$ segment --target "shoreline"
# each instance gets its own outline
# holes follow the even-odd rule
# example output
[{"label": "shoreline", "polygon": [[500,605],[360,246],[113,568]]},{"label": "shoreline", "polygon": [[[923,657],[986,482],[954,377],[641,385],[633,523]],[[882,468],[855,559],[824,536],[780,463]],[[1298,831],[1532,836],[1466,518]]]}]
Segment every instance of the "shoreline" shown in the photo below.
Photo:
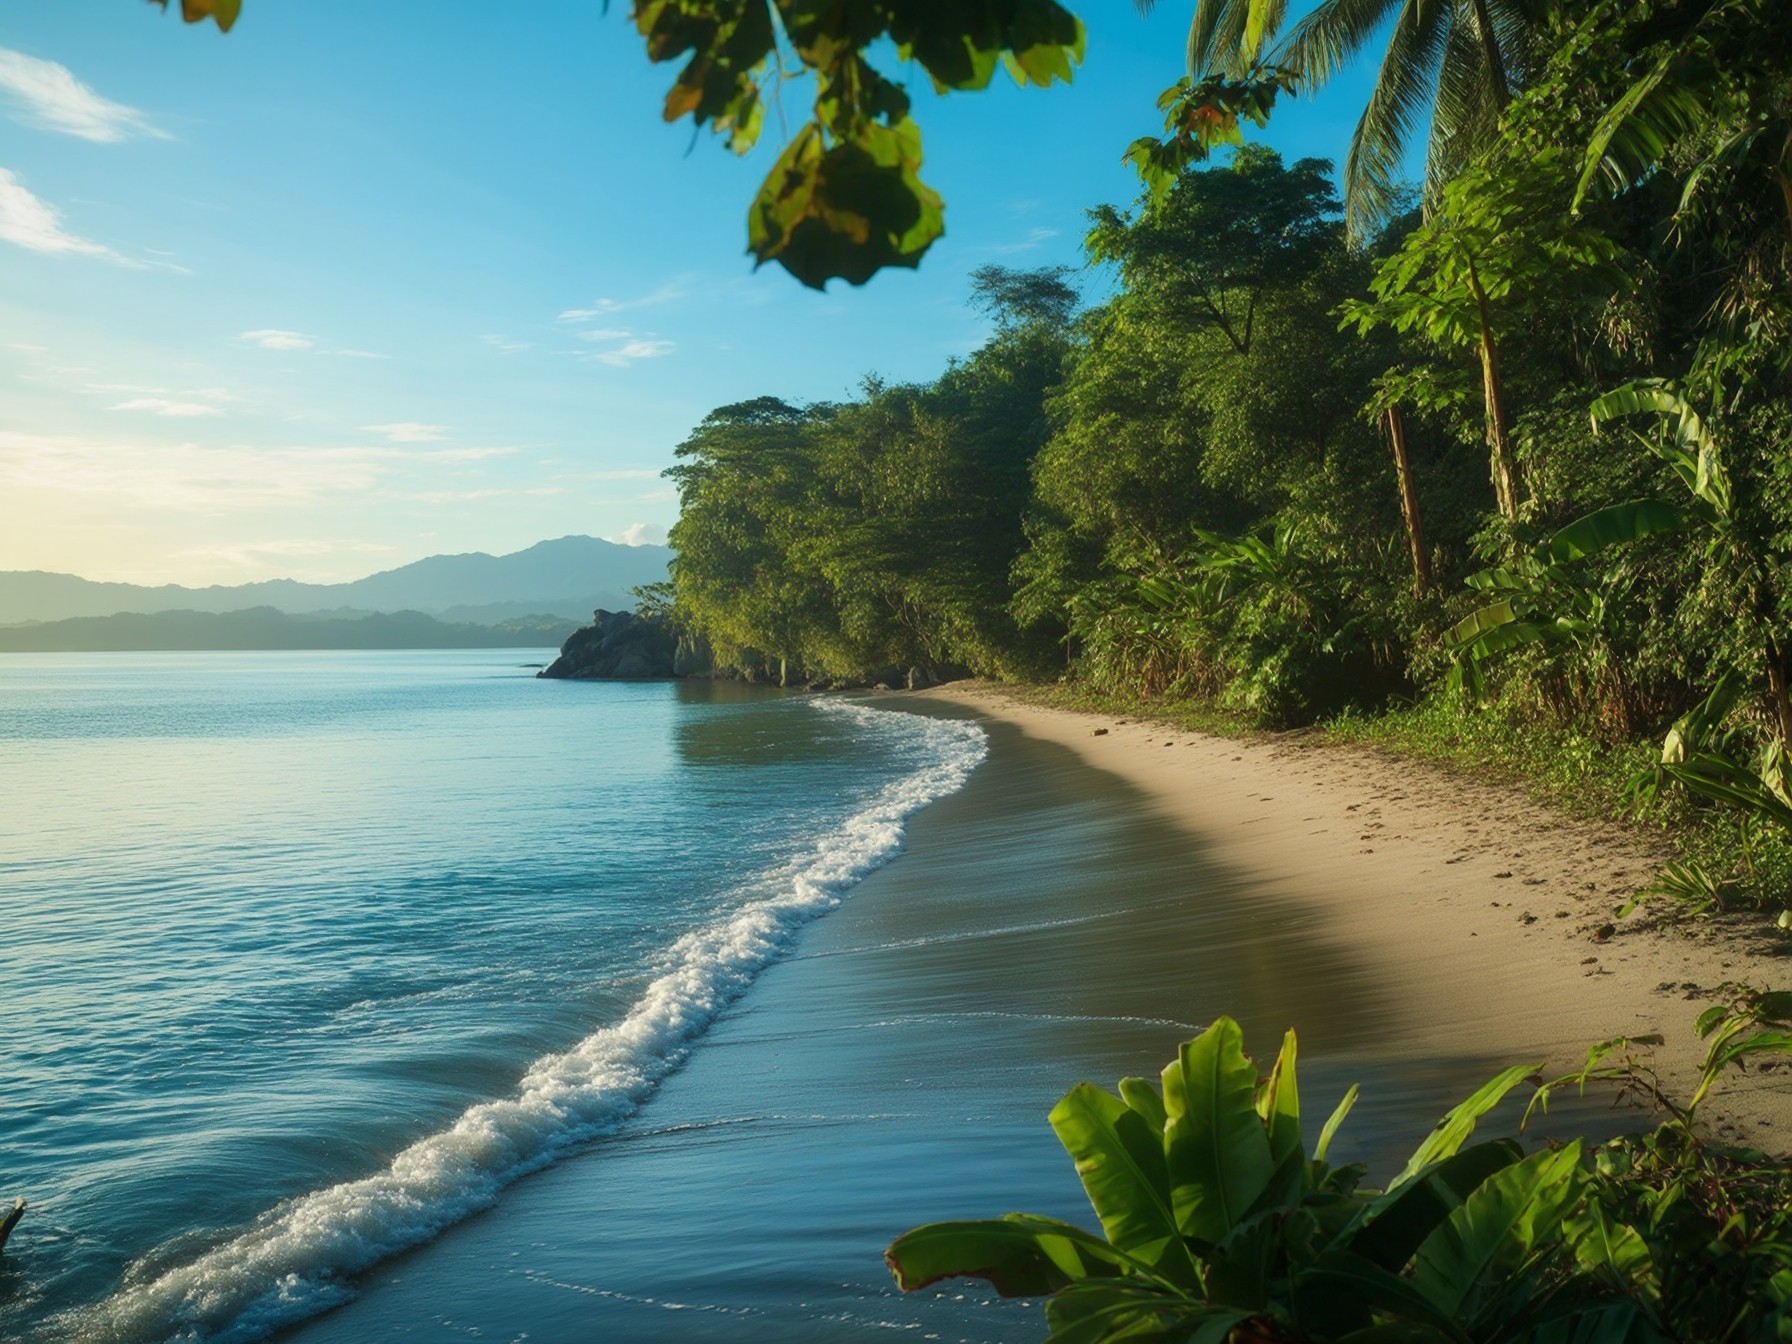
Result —
[{"label": "shoreline", "polygon": [[[1406,1021],[1415,1054],[1439,1049],[1511,1060],[1542,1059],[1549,1077],[1579,1066],[1592,1043],[1622,1035],[1661,1034],[1666,1042],[1649,1053],[1673,1097],[1689,1094],[1703,1052],[1693,1021],[1728,982],[1778,989],[1786,962],[1784,945],[1735,922],[1694,924],[1616,918],[1614,910],[1675,856],[1649,837],[1569,815],[1507,784],[1458,776],[1439,766],[1345,744],[1216,737],[1137,717],[1034,704],[988,682],[960,682],[904,695],[976,711],[1057,746],[1141,793],[1161,819],[1197,835],[1219,862],[1254,875],[1257,899],[1281,912],[1292,908],[1359,954],[1384,983],[1398,986],[1393,1011]],[[1792,1082],[1754,1070],[1727,1074],[1708,1105],[1721,1135],[1779,1152],[1792,1143]]]},{"label": "shoreline", "polygon": [[[863,881],[725,1012],[631,1122],[514,1185],[486,1212],[355,1278],[352,1301],[276,1336],[284,1344],[354,1344],[375,1337],[443,1344],[475,1334],[566,1344],[596,1337],[827,1344],[913,1331],[977,1344],[1022,1344],[1041,1335],[1038,1305],[998,1300],[975,1282],[899,1294],[881,1263],[884,1246],[917,1223],[1024,1210],[1091,1226],[1093,1217],[1045,1115],[1074,1083],[1155,1075],[1178,1046],[1222,1013],[1236,1017],[1260,1060],[1291,1026],[1299,1032],[1302,1093],[1321,1114],[1353,1083],[1363,1088],[1338,1150],[1385,1180],[1444,1112],[1505,1066],[1535,1057],[1566,1068],[1607,1030],[1662,1028],[1688,1046],[1696,1004],[1650,992],[1633,934],[1594,948],[1574,917],[1518,924],[1531,867],[1495,878],[1506,862],[1576,864],[1574,844],[1597,842],[1607,870],[1643,864],[1569,822],[1506,846],[1483,834],[1460,863],[1449,843],[1472,826],[1518,831],[1542,809],[1488,789],[1476,814],[1458,780],[1360,753],[1200,738],[1147,725],[1025,705],[990,687],[959,685],[861,700],[885,711],[977,720],[989,735],[989,755],[963,788],[912,815],[901,855]],[[1524,1142],[1640,1128],[1639,1113],[1564,1093]],[[1772,1133],[1783,1097],[1754,1096],[1759,1132]],[[1510,1133],[1519,1109],[1509,1102],[1485,1122],[1488,1133]],[[1598,911],[1611,897],[1601,887],[1572,908]],[[1639,1020],[1596,1024],[1617,1003]]]}]

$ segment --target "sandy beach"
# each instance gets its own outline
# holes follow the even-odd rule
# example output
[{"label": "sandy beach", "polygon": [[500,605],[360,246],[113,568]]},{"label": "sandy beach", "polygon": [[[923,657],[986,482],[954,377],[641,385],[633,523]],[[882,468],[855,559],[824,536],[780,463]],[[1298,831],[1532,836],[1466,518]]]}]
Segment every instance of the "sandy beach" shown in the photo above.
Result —
[{"label": "sandy beach", "polygon": [[[1288,1026],[1300,1030],[1302,1091],[1321,1112],[1353,1081],[1364,1091],[1337,1149],[1385,1179],[1443,1110],[1504,1065],[1533,1058],[1566,1068],[1592,1038],[1661,1029],[1688,1059],[1695,1002],[1679,987],[1751,972],[1729,943],[1630,930],[1593,942],[1619,892],[1647,879],[1659,857],[1633,842],[1553,816],[1515,795],[1372,754],[1193,738],[1152,726],[1035,708],[975,684],[882,699],[894,711],[977,718],[990,732],[990,756],[964,789],[914,817],[903,855],[867,879],[713,1027],[691,1057],[623,1131],[514,1186],[495,1208],[365,1277],[347,1305],[291,1334],[306,1344],[494,1339],[566,1344],[587,1340],[824,1341],[885,1338],[894,1329],[932,1338],[1012,1344],[1040,1337],[1038,1306],[1001,1302],[973,1284],[902,1296],[882,1270],[881,1247],[916,1222],[1024,1209],[1089,1222],[1087,1206],[1043,1116],[1073,1082],[1155,1074],[1180,1041],[1223,1012],[1239,1018],[1253,1050],[1267,1056]],[[1614,1132],[1639,1120],[1603,1098],[1564,1099],[1530,1138]],[[1751,1075],[1734,1093],[1740,1115],[1766,1134],[1788,1122],[1781,1075]]]},{"label": "sandy beach", "polygon": [[[1198,835],[1214,859],[1252,875],[1254,896],[1265,907],[1294,912],[1352,948],[1378,982],[1393,986],[1389,1007],[1421,1053],[1439,1048],[1544,1060],[1552,1073],[1574,1068],[1595,1041],[1622,1035],[1662,1034],[1654,1061],[1683,1096],[1702,1052],[1692,1021],[1730,982],[1777,989],[1786,984],[1786,942],[1760,924],[1649,920],[1647,907],[1624,920],[1615,912],[1675,855],[1643,832],[1573,818],[1507,785],[1478,781],[1426,763],[1305,738],[1221,739],[1134,718],[1067,711],[1024,702],[989,684],[959,683],[922,693],[1012,723],[1032,738],[1057,744],[1140,791],[1163,818]],[[1792,1140],[1792,1077],[1773,1071],[1730,1075],[1715,1107],[1722,1130],[1778,1151]]]}]

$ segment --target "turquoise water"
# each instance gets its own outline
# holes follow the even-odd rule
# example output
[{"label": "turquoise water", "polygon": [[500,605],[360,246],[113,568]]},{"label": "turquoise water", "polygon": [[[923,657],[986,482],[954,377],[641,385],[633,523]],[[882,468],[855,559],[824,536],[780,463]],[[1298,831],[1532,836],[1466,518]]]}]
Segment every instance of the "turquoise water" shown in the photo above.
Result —
[{"label": "turquoise water", "polygon": [[985,753],[981,728],[827,700],[706,684],[573,684],[536,681],[540,650],[392,653],[25,655],[0,663],[0,1060],[0,1199],[23,1194],[33,1206],[0,1268],[0,1339],[101,1341],[253,1340],[340,1301],[345,1280],[501,1199],[509,1183],[628,1119],[795,933],[899,849],[907,817],[962,785]]}]

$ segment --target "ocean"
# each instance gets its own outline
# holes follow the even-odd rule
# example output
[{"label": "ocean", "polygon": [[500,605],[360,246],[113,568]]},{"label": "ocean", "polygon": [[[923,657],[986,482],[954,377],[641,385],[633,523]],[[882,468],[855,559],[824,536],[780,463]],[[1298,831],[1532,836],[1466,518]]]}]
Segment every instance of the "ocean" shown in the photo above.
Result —
[{"label": "ocean", "polygon": [[570,684],[535,680],[539,650],[469,652],[31,655],[0,659],[0,831],[0,1200],[22,1194],[32,1206],[0,1268],[0,1338],[57,1341],[255,1340],[340,1302],[355,1276],[503,1199],[510,1184],[629,1122],[767,965],[900,849],[910,815],[963,785],[985,755],[985,732],[973,724],[882,712],[854,702],[711,683]]},{"label": "ocean", "polygon": [[[0,1340],[30,1344],[588,1344],[868,1344],[896,1336],[974,1344],[1023,1344],[1043,1336],[1039,1303],[1002,1301],[973,1281],[899,1294],[880,1261],[884,1245],[917,1222],[1027,1210],[1092,1225],[1086,1202],[1044,1115],[1072,1083],[1154,1075],[1182,1041],[1227,1012],[1261,1059],[1298,1026],[1303,1107],[1322,1116],[1353,1081],[1364,1091],[1334,1151],[1387,1177],[1444,1110],[1513,1059],[1474,1057],[1412,1022],[1397,963],[1339,938],[1325,892],[1228,865],[1145,795],[1013,725],[925,696],[816,696],[720,683],[564,683],[533,678],[543,651],[23,655],[0,658],[0,1194],[32,1205],[0,1264]],[[1619,1118],[1595,1100],[1551,1108],[1556,1131],[1588,1132]]]}]

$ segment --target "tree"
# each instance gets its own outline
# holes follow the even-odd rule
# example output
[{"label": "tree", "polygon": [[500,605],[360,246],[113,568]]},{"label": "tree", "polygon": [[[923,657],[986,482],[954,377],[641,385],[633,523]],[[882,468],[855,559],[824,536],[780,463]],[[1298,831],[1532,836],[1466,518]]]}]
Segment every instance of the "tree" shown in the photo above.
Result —
[{"label": "tree", "polygon": [[1353,239],[1366,240],[1397,210],[1406,145],[1417,128],[1428,126],[1425,189],[1428,202],[1496,135],[1501,112],[1541,57],[1548,0],[1322,0],[1275,47],[1270,46],[1286,17],[1286,0],[1198,0],[1188,39],[1188,65],[1193,78],[1247,78],[1267,68],[1311,90],[1320,87],[1392,20],[1375,87],[1353,135],[1343,177],[1347,227]]},{"label": "tree", "polygon": [[[1534,153],[1489,154],[1446,185],[1435,212],[1381,263],[1371,284],[1376,299],[1345,304],[1345,321],[1365,333],[1384,323],[1402,332],[1417,330],[1442,350],[1474,349],[1479,366],[1491,476],[1499,513],[1510,523],[1518,518],[1521,484],[1501,361],[1502,335],[1521,328],[1525,314],[1569,286],[1592,287],[1598,277],[1610,277],[1617,248],[1601,229],[1570,219],[1562,207],[1568,196],[1572,163],[1559,150],[1541,149]],[[1419,389],[1410,381],[1383,398],[1390,407]],[[1446,392],[1433,381],[1434,397]]]}]

